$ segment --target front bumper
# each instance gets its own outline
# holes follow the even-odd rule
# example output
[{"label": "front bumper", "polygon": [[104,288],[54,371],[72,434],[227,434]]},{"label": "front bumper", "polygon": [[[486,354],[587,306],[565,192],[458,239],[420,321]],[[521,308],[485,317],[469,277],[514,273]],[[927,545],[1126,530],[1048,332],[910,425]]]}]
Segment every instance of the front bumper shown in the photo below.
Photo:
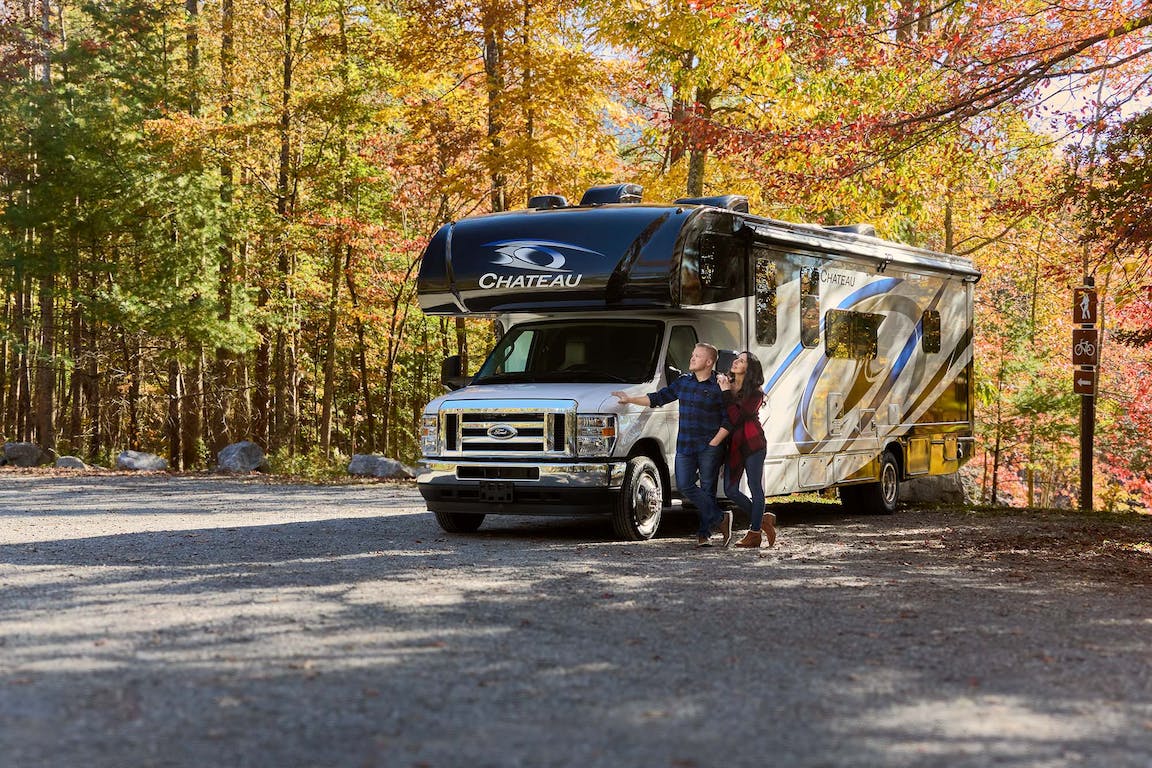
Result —
[{"label": "front bumper", "polygon": [[417,463],[417,483],[429,511],[492,514],[557,515],[610,513],[620,492],[627,463],[621,460],[592,463],[545,463],[454,461],[424,459]]}]

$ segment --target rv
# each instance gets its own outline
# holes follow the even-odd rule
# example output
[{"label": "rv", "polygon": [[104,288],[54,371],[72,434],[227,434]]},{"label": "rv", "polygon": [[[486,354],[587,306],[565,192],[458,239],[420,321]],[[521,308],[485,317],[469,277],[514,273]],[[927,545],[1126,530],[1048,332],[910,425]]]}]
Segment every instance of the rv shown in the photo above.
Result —
[{"label": "rv", "polygon": [[676,404],[653,410],[619,404],[612,391],[641,395],[658,389],[685,371],[697,340],[728,350],[751,350],[763,363],[765,402],[760,415],[769,442],[763,477],[768,496],[836,488],[845,506],[863,511],[892,512],[902,480],[955,472],[973,453],[973,291],[980,274],[969,260],[877,239],[869,226],[840,228],[791,223],[750,215],[744,196],[680,199],[669,205],[642,204],[637,184],[592,187],[575,207],[555,195],[533,199],[525,210],[466,218],[443,226],[426,247],[418,278],[419,302],[427,315],[491,317],[497,324],[498,342],[473,377],[466,377],[457,355],[444,360],[441,378],[450,391],[429,403],[422,417],[417,483],[428,508],[446,532],[473,532],[489,514],[598,514],[610,516],[617,536],[634,541],[651,538],[677,495],[672,469],[677,429]]}]

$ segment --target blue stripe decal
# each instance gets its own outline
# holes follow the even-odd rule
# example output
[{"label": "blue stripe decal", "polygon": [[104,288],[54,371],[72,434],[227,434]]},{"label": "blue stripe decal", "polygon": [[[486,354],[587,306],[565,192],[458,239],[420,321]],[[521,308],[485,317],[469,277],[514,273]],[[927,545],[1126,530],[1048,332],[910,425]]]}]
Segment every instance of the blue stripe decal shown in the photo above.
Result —
[{"label": "blue stripe decal", "polygon": [[[868,298],[888,292],[902,282],[903,278],[889,278],[877,280],[852,293],[841,302],[837,309],[844,309]],[[770,376],[763,388],[764,393],[769,393],[775,385],[784,375],[788,369],[805,349],[801,344],[797,344],[784,360]],[[820,322],[820,332],[822,335],[824,328],[823,315]]]},{"label": "blue stripe decal", "polygon": [[[872,403],[872,408],[876,409],[887,398],[910,359],[923,335],[923,315],[915,325],[913,333],[904,346],[888,377],[878,391]],[[930,303],[929,308],[936,307],[943,295],[944,287],[942,285]],[[902,422],[906,413],[900,413],[900,421]]]},{"label": "blue stripe decal", "polygon": [[[794,417],[793,439],[797,444],[815,441],[806,428],[806,423],[812,396],[829,358],[825,355],[820,359],[810,376]],[[887,293],[903,282],[903,278],[890,278],[879,279],[863,287],[846,297],[835,308],[841,310],[845,310],[866,299]],[[820,328],[821,336],[824,331],[824,315],[821,315]],[[785,367],[793,360],[791,355],[785,363]],[[780,376],[774,374],[774,381]]]}]

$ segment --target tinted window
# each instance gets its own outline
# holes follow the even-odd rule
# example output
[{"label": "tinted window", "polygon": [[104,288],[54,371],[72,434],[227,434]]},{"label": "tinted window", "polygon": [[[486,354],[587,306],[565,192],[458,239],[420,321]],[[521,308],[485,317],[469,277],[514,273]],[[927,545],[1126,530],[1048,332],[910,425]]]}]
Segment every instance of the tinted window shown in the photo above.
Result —
[{"label": "tinted window", "polygon": [[804,347],[813,348],[819,345],[820,319],[819,288],[820,284],[820,268],[816,266],[800,268],[800,313],[801,341]]},{"label": "tinted window", "polygon": [[829,357],[863,359],[872,359],[878,355],[878,329],[885,316],[878,314],[836,310],[829,310],[825,316],[825,354]]},{"label": "tinted window", "polygon": [[927,310],[923,313],[922,320],[922,344],[923,350],[927,353],[938,353],[941,349],[941,327],[940,312],[933,310]]},{"label": "tinted window", "polygon": [[778,283],[777,266],[769,250],[757,247],[753,252],[755,260],[756,308],[755,316],[757,341],[761,344],[770,345],[775,343],[777,336],[777,287]]}]

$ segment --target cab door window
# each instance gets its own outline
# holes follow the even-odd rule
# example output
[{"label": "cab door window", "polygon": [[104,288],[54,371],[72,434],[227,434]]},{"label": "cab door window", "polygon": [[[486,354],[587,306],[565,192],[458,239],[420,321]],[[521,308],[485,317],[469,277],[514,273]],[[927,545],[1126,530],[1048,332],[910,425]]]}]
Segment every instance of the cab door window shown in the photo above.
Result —
[{"label": "cab door window", "polygon": [[[688,373],[692,353],[698,341],[695,330],[692,326],[678,325],[673,327],[670,333],[666,361],[666,367],[675,368],[679,374]],[[676,374],[669,373],[669,379],[673,379]]]}]

